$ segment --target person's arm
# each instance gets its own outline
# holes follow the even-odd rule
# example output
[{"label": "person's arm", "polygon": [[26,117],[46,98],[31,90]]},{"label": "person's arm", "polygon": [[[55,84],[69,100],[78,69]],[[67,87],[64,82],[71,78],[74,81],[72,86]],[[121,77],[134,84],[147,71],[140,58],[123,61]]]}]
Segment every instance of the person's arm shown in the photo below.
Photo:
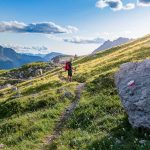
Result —
[{"label": "person's arm", "polygon": [[72,67],[72,70],[76,71],[76,67]]},{"label": "person's arm", "polygon": [[73,67],[72,66],[72,70],[76,71],[75,70],[77,69]]}]

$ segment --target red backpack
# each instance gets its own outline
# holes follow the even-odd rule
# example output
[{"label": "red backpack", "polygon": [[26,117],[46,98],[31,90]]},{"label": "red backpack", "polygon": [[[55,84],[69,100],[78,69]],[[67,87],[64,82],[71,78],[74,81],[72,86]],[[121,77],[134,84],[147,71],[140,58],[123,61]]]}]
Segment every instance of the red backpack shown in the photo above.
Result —
[{"label": "red backpack", "polygon": [[65,72],[66,71],[70,69],[68,62],[66,62],[65,68]]}]

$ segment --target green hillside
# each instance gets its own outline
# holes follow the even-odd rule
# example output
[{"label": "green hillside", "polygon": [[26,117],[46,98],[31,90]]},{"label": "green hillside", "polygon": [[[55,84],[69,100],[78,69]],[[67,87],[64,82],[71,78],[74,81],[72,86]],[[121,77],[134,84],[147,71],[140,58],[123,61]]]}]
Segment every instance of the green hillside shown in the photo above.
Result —
[{"label": "green hillside", "polygon": [[[66,75],[61,68],[57,68],[31,80],[24,81],[17,84],[18,90],[19,88],[20,97],[16,97],[17,92],[12,90],[11,88],[7,88],[0,90],[0,144],[4,144],[4,149],[9,150],[33,150],[42,149],[44,144],[44,149],[57,150],[68,150],[72,149],[77,150],[150,150],[150,132],[143,129],[133,129],[128,122],[127,116],[122,106],[121,102],[114,84],[114,73],[118,70],[120,65],[123,63],[131,61],[140,61],[147,58],[150,58],[150,37],[149,35],[131,42],[94,55],[79,58],[74,62],[74,66],[78,66],[74,76],[73,82],[69,83],[64,80],[60,80],[60,78]],[[46,138],[53,135],[60,118],[70,104],[76,100],[76,87],[81,83],[86,83],[86,84],[77,107],[73,113],[63,125],[62,123],[61,134],[52,142],[45,142]],[[72,97],[68,97],[64,96],[64,90],[72,94]],[[5,72],[1,71],[0,76]]]}]

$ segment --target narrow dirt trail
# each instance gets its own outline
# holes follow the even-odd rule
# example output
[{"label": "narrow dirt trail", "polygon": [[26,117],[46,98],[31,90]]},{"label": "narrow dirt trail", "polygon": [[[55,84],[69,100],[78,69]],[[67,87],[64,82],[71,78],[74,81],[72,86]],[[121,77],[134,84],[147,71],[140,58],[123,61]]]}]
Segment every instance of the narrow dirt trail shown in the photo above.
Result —
[{"label": "narrow dirt trail", "polygon": [[45,146],[52,144],[53,141],[58,138],[61,134],[65,123],[69,118],[74,111],[77,106],[77,104],[78,104],[80,100],[81,94],[85,86],[85,83],[80,83],[76,88],[75,95],[75,99],[70,105],[68,108],[66,108],[62,115],[61,115],[59,120],[57,124],[56,125],[56,126],[52,135],[46,137],[44,142],[41,148],[39,149],[41,150],[45,150]]}]

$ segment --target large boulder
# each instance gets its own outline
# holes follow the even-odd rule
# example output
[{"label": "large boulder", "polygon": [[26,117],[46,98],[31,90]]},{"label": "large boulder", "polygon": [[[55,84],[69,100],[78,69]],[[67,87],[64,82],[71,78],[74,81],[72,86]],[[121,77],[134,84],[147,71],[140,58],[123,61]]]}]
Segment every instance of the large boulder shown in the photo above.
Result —
[{"label": "large boulder", "polygon": [[122,103],[128,115],[128,118],[131,125],[135,128],[145,128],[150,129],[150,60],[146,60],[142,62],[131,63],[133,62],[126,63],[121,65],[119,72],[115,75],[115,82],[119,92],[119,94],[121,98]]}]

